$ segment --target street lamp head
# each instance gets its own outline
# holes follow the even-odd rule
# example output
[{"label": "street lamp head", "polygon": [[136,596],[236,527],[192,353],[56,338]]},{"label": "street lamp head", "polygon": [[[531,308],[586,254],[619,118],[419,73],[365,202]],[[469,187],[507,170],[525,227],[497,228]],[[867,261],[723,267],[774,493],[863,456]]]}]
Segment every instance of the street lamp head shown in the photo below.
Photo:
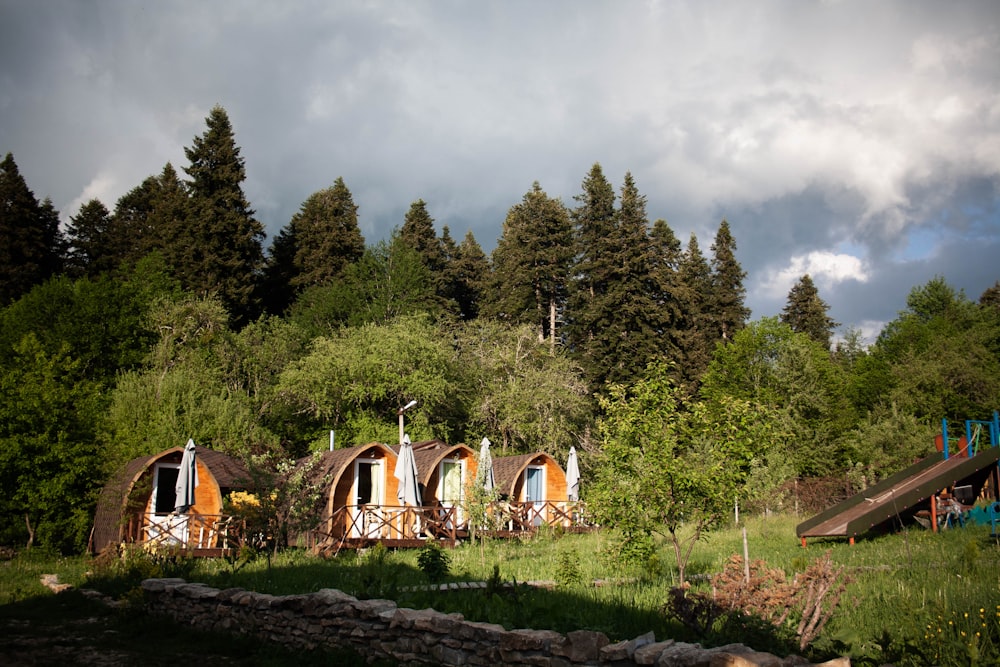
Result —
[{"label": "street lamp head", "polygon": [[398,414],[400,415],[404,412],[413,407],[417,405],[417,400],[411,400],[410,402],[398,410]]}]

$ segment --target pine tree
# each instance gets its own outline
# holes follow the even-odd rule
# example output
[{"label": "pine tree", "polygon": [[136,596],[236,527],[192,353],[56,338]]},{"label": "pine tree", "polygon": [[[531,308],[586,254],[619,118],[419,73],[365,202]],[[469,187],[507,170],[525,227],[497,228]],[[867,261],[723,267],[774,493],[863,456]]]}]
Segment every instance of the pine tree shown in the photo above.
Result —
[{"label": "pine tree", "polygon": [[616,228],[615,195],[599,164],[595,163],[582,183],[582,193],[574,198],[579,204],[572,212],[574,227],[575,262],[572,268],[567,311],[567,331],[571,350],[580,363],[592,387],[597,388],[608,378],[610,370],[616,363],[606,346],[609,341],[608,325],[612,320],[617,305],[609,293],[610,285],[618,278],[617,265],[617,249],[618,232]]},{"label": "pine tree", "polygon": [[994,285],[988,288],[980,295],[979,302],[980,305],[986,307],[991,307],[1000,310],[1000,280],[997,280]]},{"label": "pine tree", "polygon": [[282,228],[273,239],[265,264],[262,280],[263,306],[266,313],[278,316],[284,315],[296,299],[296,291],[291,284],[296,275],[295,270],[296,238],[291,224]]},{"label": "pine tree", "polygon": [[173,268],[173,259],[182,260],[184,251],[184,243],[176,237],[177,231],[184,229],[189,210],[189,198],[186,187],[169,161],[158,176],[151,176],[120,198],[116,204],[105,244],[117,263],[131,266],[152,251],[162,251],[166,264]]},{"label": "pine tree", "polygon": [[92,199],[81,206],[76,216],[71,216],[67,233],[69,244],[69,250],[67,258],[67,271],[73,276],[95,276],[114,269],[118,264],[116,254],[109,245],[112,223],[111,213],[99,199]]},{"label": "pine tree", "polygon": [[454,283],[454,299],[458,306],[460,317],[467,321],[478,318],[486,289],[491,277],[491,269],[489,261],[470,229],[458,247],[452,263],[452,272]]},{"label": "pine tree", "polygon": [[617,362],[609,380],[620,382],[632,382],[644,374],[647,365],[662,353],[659,336],[663,328],[662,315],[655,300],[656,282],[654,272],[655,259],[646,212],[646,197],[640,194],[631,173],[627,172],[624,179],[617,216],[617,250],[621,264],[618,280],[610,285],[611,300],[619,305],[614,312],[614,327],[618,329],[609,346],[615,351]]},{"label": "pine tree", "polygon": [[458,255],[458,246],[451,236],[449,227],[445,225],[442,229],[440,240],[442,267],[438,282],[438,290],[443,304],[447,311],[457,318],[462,318],[457,298],[459,288],[456,262]]},{"label": "pine tree", "polygon": [[487,310],[490,315],[514,324],[522,323],[530,324],[536,329],[539,341],[549,340],[552,349],[560,336],[558,329],[565,305],[568,277],[573,253],[572,226],[568,212],[560,200],[550,198],[536,181],[518,204],[511,207],[505,220],[501,237],[492,255],[494,268],[490,302]]},{"label": "pine tree", "polygon": [[823,345],[826,349],[830,348],[833,330],[839,325],[828,315],[829,306],[820,298],[817,290],[809,274],[804,274],[791,289],[788,295],[786,305],[783,310],[780,319],[794,331],[807,334],[809,337]]},{"label": "pine tree", "polygon": [[568,314],[571,345],[594,389],[608,382],[630,382],[643,372],[646,366],[657,354],[658,316],[654,299],[653,256],[645,210],[645,198],[640,195],[630,174],[626,174],[619,210],[614,209],[615,196],[599,165],[595,164],[583,183],[583,194],[576,198],[580,205],[573,213],[577,234],[577,260],[573,269]]},{"label": "pine tree", "polygon": [[712,248],[712,308],[714,315],[716,334],[723,342],[731,341],[736,332],[743,328],[751,312],[744,306],[745,290],[743,283],[746,273],[735,258],[736,243],[731,234],[728,222],[723,219],[718,230]]},{"label": "pine tree", "polygon": [[348,188],[339,176],[333,186],[315,193],[305,201],[289,223],[294,238],[295,252],[294,260],[295,274],[291,281],[292,285],[297,288],[328,283],[341,278],[346,267],[360,258],[364,251],[365,243],[358,226],[357,207]]},{"label": "pine tree", "polygon": [[426,268],[435,276],[439,276],[444,266],[444,255],[440,240],[436,235],[434,228],[434,220],[427,211],[427,206],[423,199],[419,199],[411,204],[410,208],[404,217],[404,223],[400,231],[400,238],[402,242],[419,253]]},{"label": "pine tree", "polygon": [[21,175],[11,153],[7,153],[0,165],[0,306],[10,303],[53,275],[60,269],[62,244],[58,224],[58,216],[48,199],[44,205],[39,203]]},{"label": "pine tree", "polygon": [[681,325],[679,329],[680,351],[682,362],[679,367],[681,383],[690,393],[695,390],[710,362],[717,338],[712,308],[711,296],[713,285],[711,269],[700,249],[696,235],[692,233],[678,269],[678,293],[681,315]]},{"label": "pine tree", "polygon": [[246,322],[257,314],[256,291],[263,263],[262,241],[264,234],[263,225],[253,217],[254,213],[242,190],[242,183],[246,178],[244,161],[236,144],[233,130],[227,114],[221,106],[215,106],[206,119],[207,129],[203,136],[195,137],[192,147],[184,149],[191,166],[184,168],[189,177],[188,186],[191,196],[191,211],[173,237],[175,263],[174,268],[188,290],[200,294],[217,293],[237,323]]},{"label": "pine tree", "polygon": [[650,232],[650,240],[652,247],[652,276],[654,283],[654,298],[659,314],[658,322],[660,327],[659,336],[662,357],[679,365],[681,361],[680,345],[681,341],[680,332],[683,320],[680,279],[678,274],[683,255],[681,243],[665,220],[657,219]]}]

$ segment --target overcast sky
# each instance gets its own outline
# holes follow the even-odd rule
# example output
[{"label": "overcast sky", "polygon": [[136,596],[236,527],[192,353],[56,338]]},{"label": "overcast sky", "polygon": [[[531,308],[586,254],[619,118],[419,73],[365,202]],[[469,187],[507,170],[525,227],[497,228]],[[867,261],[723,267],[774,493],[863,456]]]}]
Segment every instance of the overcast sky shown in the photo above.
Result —
[{"label": "overcast sky", "polygon": [[909,290],[939,275],[974,300],[1000,278],[1000,3],[830,0],[646,2],[549,1],[317,2],[121,0],[0,0],[0,154],[10,151],[37,198],[50,197],[65,219],[95,196],[111,209],[119,197],[170,162],[179,170],[187,165],[183,149],[205,130],[205,118],[216,103],[226,108],[247,165],[245,192],[271,236],[284,226],[309,195],[343,177],[358,206],[362,232],[369,243],[385,238],[417,198],[458,242],[470,229],[487,253],[494,248],[506,212],[536,182],[571,206],[590,167],[598,161],[617,192],[629,171],[647,202],[648,219],[664,218],[684,243],[695,232],[706,256],[721,219],[730,221],[754,319],[779,314],[794,281],[809,272],[836,321],[873,335],[904,306]]}]

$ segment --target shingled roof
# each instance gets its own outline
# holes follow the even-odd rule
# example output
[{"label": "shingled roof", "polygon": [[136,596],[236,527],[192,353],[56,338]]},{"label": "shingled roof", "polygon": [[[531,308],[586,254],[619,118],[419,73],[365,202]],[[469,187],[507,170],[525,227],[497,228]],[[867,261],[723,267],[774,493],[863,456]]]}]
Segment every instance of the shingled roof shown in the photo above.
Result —
[{"label": "shingled roof", "polygon": [[501,494],[509,495],[513,494],[516,482],[525,469],[532,464],[543,464],[546,458],[551,459],[550,455],[540,452],[528,454],[493,458],[493,465],[495,486]]}]

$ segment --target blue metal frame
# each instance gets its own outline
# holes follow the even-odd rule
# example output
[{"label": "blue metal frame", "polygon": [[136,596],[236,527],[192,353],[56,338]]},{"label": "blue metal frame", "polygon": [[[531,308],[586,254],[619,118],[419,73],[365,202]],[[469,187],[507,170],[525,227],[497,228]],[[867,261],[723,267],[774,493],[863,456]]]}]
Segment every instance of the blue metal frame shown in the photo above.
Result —
[{"label": "blue metal frame", "polygon": [[[976,453],[978,446],[973,451],[973,437],[972,433],[973,425],[985,426],[989,436],[989,447],[995,447],[1000,446],[1000,411],[994,411],[992,420],[987,421],[981,420],[965,420],[965,435],[970,457]],[[942,419],[942,433],[943,455],[944,459],[948,459],[950,455],[950,445],[948,433],[948,424],[947,419]]]}]

